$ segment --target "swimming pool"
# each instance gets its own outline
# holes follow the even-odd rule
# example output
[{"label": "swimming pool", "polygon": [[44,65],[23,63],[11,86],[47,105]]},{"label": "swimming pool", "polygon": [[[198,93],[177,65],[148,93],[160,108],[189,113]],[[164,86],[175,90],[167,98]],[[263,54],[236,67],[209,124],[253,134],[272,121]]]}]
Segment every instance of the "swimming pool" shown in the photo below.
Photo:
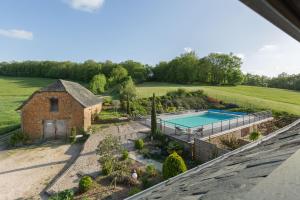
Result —
[{"label": "swimming pool", "polygon": [[212,110],[210,111],[204,112],[200,114],[186,115],[174,117],[175,118],[164,119],[165,124],[172,127],[176,126],[184,128],[189,128],[200,127],[205,125],[214,123],[219,122],[224,120],[228,120],[241,117],[242,116],[246,114],[247,113],[239,113],[233,112]]}]

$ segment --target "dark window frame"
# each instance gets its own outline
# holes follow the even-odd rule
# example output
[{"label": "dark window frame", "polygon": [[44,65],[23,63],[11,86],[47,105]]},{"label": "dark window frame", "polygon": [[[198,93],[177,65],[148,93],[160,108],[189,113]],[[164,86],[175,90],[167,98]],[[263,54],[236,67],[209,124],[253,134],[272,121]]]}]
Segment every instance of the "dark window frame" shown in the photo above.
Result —
[{"label": "dark window frame", "polygon": [[54,98],[50,98],[50,112],[58,112],[59,110],[59,103],[58,98],[52,97]]}]

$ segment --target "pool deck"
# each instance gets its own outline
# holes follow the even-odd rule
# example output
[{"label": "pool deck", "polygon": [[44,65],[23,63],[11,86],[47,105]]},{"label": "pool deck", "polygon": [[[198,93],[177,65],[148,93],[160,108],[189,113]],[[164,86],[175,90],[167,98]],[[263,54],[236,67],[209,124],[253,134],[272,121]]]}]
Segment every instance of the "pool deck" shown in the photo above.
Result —
[{"label": "pool deck", "polygon": [[[255,113],[247,115],[242,115],[238,117],[228,120],[221,120],[221,121],[197,127],[192,128],[188,128],[180,130],[177,130],[173,127],[162,122],[161,124],[158,119],[162,119],[162,120],[188,116],[198,115],[207,112],[207,110],[197,112],[193,111],[189,111],[178,113],[165,114],[161,114],[157,116],[158,120],[158,126],[162,131],[165,134],[172,138],[186,142],[191,144],[194,142],[194,138],[205,140],[210,137],[210,138],[215,137],[232,132],[246,128],[255,125],[274,119],[269,113],[265,112],[266,114],[262,115],[259,113]],[[144,123],[149,126],[151,125],[150,119],[147,119]],[[203,132],[196,132],[201,127]]]},{"label": "pool deck", "polygon": [[204,141],[211,139],[215,137],[217,137],[233,132],[249,127],[254,126],[252,125],[257,125],[261,123],[269,121],[273,119],[271,116],[270,118],[268,118],[258,121],[248,124],[240,126],[227,130],[222,131],[217,133],[212,134],[208,136],[203,136],[203,137],[193,134],[183,134],[177,133],[179,134],[170,133],[166,133],[170,138],[174,138],[174,139],[186,142],[192,144],[194,143],[194,138],[200,139]]}]

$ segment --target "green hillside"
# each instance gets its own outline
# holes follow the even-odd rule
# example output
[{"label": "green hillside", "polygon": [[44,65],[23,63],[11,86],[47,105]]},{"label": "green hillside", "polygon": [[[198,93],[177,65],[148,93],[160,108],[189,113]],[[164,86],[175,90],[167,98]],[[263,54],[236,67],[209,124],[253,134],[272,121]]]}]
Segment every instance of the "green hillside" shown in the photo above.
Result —
[{"label": "green hillside", "polygon": [[[193,90],[202,89],[210,96],[220,99],[226,102],[236,103],[250,107],[252,106],[267,109],[271,109],[279,111],[284,111],[295,114],[300,115],[300,92],[279,89],[245,86],[228,87],[222,86],[197,86],[191,85],[191,86],[175,84],[149,82],[137,86],[138,96],[141,97],[150,97],[154,91],[158,95],[163,95],[167,92],[179,88],[184,88],[188,90]],[[6,77],[5,77],[0,75],[0,134],[6,129],[20,123],[20,119],[19,115],[15,110],[18,106],[32,94],[36,90],[49,84],[54,81],[53,79],[37,78]]]},{"label": "green hillside", "polygon": [[14,110],[25,100],[36,90],[54,81],[52,79],[36,78],[28,78],[12,77],[8,77],[0,76],[0,136],[5,130],[9,130],[10,127],[16,125],[20,123],[20,119],[19,114]]},{"label": "green hillside", "polygon": [[208,86],[186,85],[150,82],[138,85],[138,95],[141,97],[147,97],[151,96],[154,91],[158,96],[163,95],[167,92],[179,88],[184,88],[188,90],[193,90],[202,89],[208,95],[219,99],[224,101],[238,104],[243,105],[249,107],[256,107],[266,109],[270,109],[278,111],[285,111],[294,114],[300,115],[300,92],[293,91],[281,89],[269,88],[250,86]]}]

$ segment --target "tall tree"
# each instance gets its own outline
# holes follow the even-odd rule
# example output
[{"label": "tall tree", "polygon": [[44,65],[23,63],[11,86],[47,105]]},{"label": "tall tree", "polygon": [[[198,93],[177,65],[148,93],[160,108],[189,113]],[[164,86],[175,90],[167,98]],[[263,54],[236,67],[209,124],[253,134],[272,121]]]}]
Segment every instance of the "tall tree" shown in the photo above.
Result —
[{"label": "tall tree", "polygon": [[95,75],[90,82],[90,85],[89,86],[91,91],[95,94],[101,94],[105,91],[106,81],[106,77],[102,74],[97,74],[99,75]]},{"label": "tall tree", "polygon": [[153,93],[152,101],[151,116],[151,132],[152,136],[156,134],[157,132],[157,125],[156,110],[155,97],[155,93]]}]

